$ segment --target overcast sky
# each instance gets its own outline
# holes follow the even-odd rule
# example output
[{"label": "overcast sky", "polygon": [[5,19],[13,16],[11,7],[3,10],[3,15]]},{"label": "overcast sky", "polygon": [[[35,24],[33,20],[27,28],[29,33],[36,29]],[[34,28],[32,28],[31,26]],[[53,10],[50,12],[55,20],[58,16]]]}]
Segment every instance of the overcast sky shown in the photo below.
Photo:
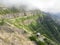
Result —
[{"label": "overcast sky", "polygon": [[60,0],[0,0],[0,3],[2,3],[9,6],[15,5],[18,6],[22,4],[27,5],[31,8],[35,8],[34,7],[38,8],[43,11],[54,12],[55,13],[56,12],[60,12]]}]

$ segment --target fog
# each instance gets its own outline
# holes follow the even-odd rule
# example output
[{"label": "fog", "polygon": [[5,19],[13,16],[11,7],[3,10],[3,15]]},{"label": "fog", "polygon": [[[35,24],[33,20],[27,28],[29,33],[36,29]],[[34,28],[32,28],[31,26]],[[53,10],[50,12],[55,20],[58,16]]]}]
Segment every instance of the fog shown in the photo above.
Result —
[{"label": "fog", "polygon": [[0,3],[5,5],[9,7],[14,6],[19,7],[20,5],[24,5],[28,6],[29,9],[39,8],[41,10],[47,12],[52,12],[57,13],[55,12],[60,12],[60,0],[0,0]]}]

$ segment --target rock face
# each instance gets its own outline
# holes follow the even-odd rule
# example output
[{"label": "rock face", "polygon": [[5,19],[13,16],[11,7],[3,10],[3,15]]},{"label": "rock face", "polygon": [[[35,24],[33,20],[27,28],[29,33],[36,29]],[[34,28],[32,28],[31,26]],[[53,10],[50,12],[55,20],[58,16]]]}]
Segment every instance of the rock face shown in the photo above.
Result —
[{"label": "rock face", "polygon": [[8,25],[4,24],[6,25],[0,26],[0,45],[37,45],[35,43],[29,40],[23,32],[23,29],[13,28]]}]

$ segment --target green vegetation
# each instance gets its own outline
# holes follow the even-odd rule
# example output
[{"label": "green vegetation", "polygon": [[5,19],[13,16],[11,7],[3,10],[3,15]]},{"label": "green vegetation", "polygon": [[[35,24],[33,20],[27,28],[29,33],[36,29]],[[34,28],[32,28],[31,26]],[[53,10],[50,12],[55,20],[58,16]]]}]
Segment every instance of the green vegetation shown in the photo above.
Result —
[{"label": "green vegetation", "polygon": [[13,7],[13,8],[10,9],[8,8],[4,10],[5,9],[0,9],[0,15],[6,14],[17,13],[19,12],[19,10]]},{"label": "green vegetation", "polygon": [[0,25],[3,25],[4,23],[4,19],[1,19],[0,21]]},{"label": "green vegetation", "polygon": [[[59,45],[60,44],[60,25],[57,25],[50,16],[49,16],[43,13],[41,14],[40,13],[37,13],[36,15],[32,15],[32,16],[23,16],[23,17],[13,18],[13,19],[6,19],[4,20],[4,19],[0,20],[0,25],[3,25],[4,24],[4,22],[7,23],[12,26],[12,25],[18,28],[21,28],[24,29],[24,31],[26,31],[29,35],[32,35],[29,38],[31,41],[35,41],[37,43],[37,45]],[[11,10],[5,10],[0,12],[0,14],[6,14],[6,13],[16,13],[16,12],[19,12],[17,9],[13,8]],[[41,38],[43,39],[43,41],[39,40],[40,37],[39,38],[36,35],[38,32],[41,33]],[[24,23],[24,21],[29,20],[29,19],[33,21],[30,24],[26,25],[27,23]],[[42,36],[44,36],[45,38],[43,39],[43,37]],[[44,42],[43,41],[44,41]]]},{"label": "green vegetation", "polygon": [[[48,44],[47,42],[49,42],[49,44],[51,44],[52,45],[52,43],[51,42],[54,42],[53,45],[58,45],[59,42],[58,41],[54,36],[54,34],[52,34],[52,32],[54,33],[54,32],[57,33],[55,32],[53,27],[55,25],[52,19],[50,19],[51,20],[51,22],[47,21],[47,19],[45,19],[46,17],[42,17],[42,20],[38,20],[41,19],[39,16],[39,15],[35,15],[35,16],[28,16],[28,17],[16,18],[16,19],[5,20],[9,23],[17,27],[17,28],[21,28],[24,29],[27,33],[35,35],[37,32],[40,32],[43,36],[45,36],[47,40],[47,42],[45,41],[45,42],[40,41],[38,38],[36,38],[35,36],[32,36],[30,37],[31,40],[36,41],[36,42],[38,45],[45,45]],[[31,22],[31,24],[28,25],[26,25],[23,22],[28,19],[33,19],[33,21]],[[53,23],[52,25],[50,23]],[[38,39],[37,41],[36,39]],[[50,25],[48,26],[48,25]],[[49,38],[47,39],[47,38]],[[48,39],[50,39],[48,40]],[[46,22],[47,21],[47,22]],[[54,24],[54,25],[53,24]],[[49,26],[50,26],[50,27]],[[52,27],[51,27],[52,26]],[[49,42],[50,41],[50,42]]]},{"label": "green vegetation", "polygon": [[35,36],[32,36],[28,38],[32,41],[34,41],[38,44],[36,45],[47,45],[45,43],[39,40],[36,39],[39,39]]}]

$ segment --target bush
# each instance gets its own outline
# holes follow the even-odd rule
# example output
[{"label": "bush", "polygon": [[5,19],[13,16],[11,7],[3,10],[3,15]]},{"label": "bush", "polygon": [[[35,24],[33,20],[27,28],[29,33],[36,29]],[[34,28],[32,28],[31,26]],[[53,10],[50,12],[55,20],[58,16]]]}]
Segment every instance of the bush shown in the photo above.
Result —
[{"label": "bush", "polygon": [[32,41],[35,41],[37,45],[47,45],[45,43],[37,40],[35,39],[39,39],[34,36],[32,36],[28,38]]},{"label": "bush", "polygon": [[4,19],[2,19],[0,23],[0,25],[3,25],[4,23]]},{"label": "bush", "polygon": [[36,38],[33,36],[32,36],[28,38],[32,41],[36,41]]}]

